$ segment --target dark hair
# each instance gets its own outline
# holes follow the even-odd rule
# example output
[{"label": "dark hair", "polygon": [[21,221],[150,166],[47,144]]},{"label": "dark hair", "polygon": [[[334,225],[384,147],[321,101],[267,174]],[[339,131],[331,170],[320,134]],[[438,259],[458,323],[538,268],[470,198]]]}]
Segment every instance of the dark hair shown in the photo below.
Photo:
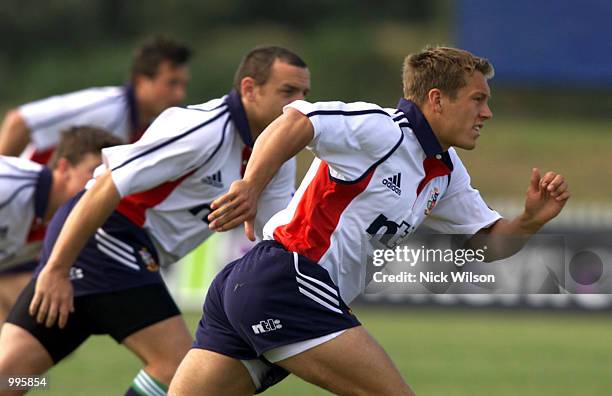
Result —
[{"label": "dark hair", "polygon": [[296,54],[285,48],[274,46],[266,46],[264,47],[256,47],[244,56],[234,76],[234,88],[239,91],[242,79],[246,77],[252,77],[258,85],[262,85],[266,83],[270,75],[272,65],[277,58],[284,62],[297,67],[306,68],[307,64]]},{"label": "dark hair", "polygon": [[492,65],[487,59],[476,56],[467,51],[455,48],[445,47],[429,47],[419,53],[409,55],[405,58],[403,68],[403,79],[404,97],[413,101],[418,104],[424,103],[430,90],[436,88],[447,94],[452,98],[456,97],[458,90],[466,85],[466,75],[471,76],[475,71],[479,71],[488,79],[493,77],[494,69]]},{"label": "dark hair", "polygon": [[150,78],[155,77],[158,72],[159,67],[162,62],[169,61],[175,67],[186,64],[191,59],[192,51],[190,48],[183,44],[162,36],[157,36],[147,41],[135,51],[133,56],[131,74],[132,78],[137,75],[144,75]]},{"label": "dark hair", "polygon": [[60,158],[65,158],[70,164],[74,166],[81,162],[83,158],[86,154],[99,154],[103,148],[119,145],[123,143],[120,139],[107,131],[99,128],[86,126],[76,126],[63,131],[59,143],[47,165],[51,169],[55,169]]}]

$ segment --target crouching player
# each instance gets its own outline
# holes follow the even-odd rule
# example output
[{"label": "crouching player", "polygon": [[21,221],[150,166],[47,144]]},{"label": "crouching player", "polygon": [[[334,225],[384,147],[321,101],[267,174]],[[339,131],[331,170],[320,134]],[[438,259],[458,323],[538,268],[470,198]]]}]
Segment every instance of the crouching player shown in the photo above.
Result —
[{"label": "crouching player", "polygon": [[[71,353],[92,334],[109,334],[143,361],[144,366],[128,389],[126,395],[162,395],[192,342],[189,332],[159,273],[159,266],[174,263],[212,235],[207,219],[211,202],[228,191],[231,182],[240,179],[255,140],[267,125],[282,113],[283,106],[295,100],[303,98],[310,88],[309,72],[303,60],[289,50],[277,47],[261,47],[247,53],[237,71],[233,89],[228,95],[199,105],[165,110],[136,143],[103,150],[104,165],[97,169],[97,177],[84,194],[75,197],[60,209],[50,224],[36,276],[19,298],[0,336],[0,374],[22,375],[42,373]],[[258,214],[256,229],[260,234],[263,225],[272,215],[287,205],[295,188],[295,161],[291,160],[281,167],[264,194]]]},{"label": "crouching player", "polygon": [[47,167],[25,159],[5,156],[0,156],[0,327],[21,291],[30,280],[36,266],[47,224],[57,209],[74,195],[85,187],[86,182],[92,177],[93,171],[101,162],[101,148],[122,144],[118,138],[103,130],[92,127],[74,127],[61,134],[59,145],[50,160]]}]

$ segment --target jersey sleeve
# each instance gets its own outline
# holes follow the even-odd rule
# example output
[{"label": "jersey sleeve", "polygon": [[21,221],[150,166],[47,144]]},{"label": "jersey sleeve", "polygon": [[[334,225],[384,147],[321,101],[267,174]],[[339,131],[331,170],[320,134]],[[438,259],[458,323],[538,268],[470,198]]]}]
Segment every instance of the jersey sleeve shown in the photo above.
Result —
[{"label": "jersey sleeve", "polygon": [[125,124],[128,114],[125,95],[120,87],[108,87],[104,88],[92,88],[63,95],[59,95],[22,105],[19,109],[20,114],[24,119],[29,130],[32,142],[36,149],[41,150],[51,148],[57,145],[62,131],[70,127],[87,125],[107,129],[115,132],[119,125]]},{"label": "jersey sleeve", "polygon": [[262,193],[258,203],[257,213],[255,221],[255,233],[258,239],[263,239],[263,227],[273,215],[287,207],[295,191],[296,159],[292,158],[284,163]]},{"label": "jersey sleeve", "polygon": [[402,138],[402,132],[389,113],[377,105],[361,102],[354,103],[332,102],[325,102],[311,103],[304,101],[296,101],[284,108],[294,108],[308,117],[314,127],[314,137],[307,147],[319,158],[328,163],[332,177],[348,182],[355,181],[365,174],[370,168],[382,160],[399,145]]},{"label": "jersey sleeve", "polygon": [[40,249],[40,243],[28,243],[28,235],[36,215],[42,216],[46,207],[49,195],[49,190],[51,186],[51,174],[48,169],[24,159],[14,157],[0,156],[0,270],[32,260],[36,257]]},{"label": "jersey sleeve", "polygon": [[449,152],[453,165],[450,182],[446,192],[423,223],[423,225],[438,232],[449,234],[473,235],[483,228],[490,226],[502,217],[499,213],[487,206],[479,192],[471,186],[470,176],[454,149],[450,148]]},{"label": "jersey sleeve", "polygon": [[206,163],[220,146],[228,129],[227,110],[204,112],[181,108],[170,108],[162,113],[147,130],[140,140],[132,144],[110,147],[102,150],[102,155],[106,168],[111,170],[112,178],[121,197],[145,191],[158,186],[163,183],[177,180]]}]

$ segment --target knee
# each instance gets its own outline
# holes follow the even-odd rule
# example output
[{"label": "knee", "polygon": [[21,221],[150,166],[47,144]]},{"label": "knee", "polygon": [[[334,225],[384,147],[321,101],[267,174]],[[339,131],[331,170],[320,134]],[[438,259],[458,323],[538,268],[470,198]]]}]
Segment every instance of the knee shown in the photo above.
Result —
[{"label": "knee", "polygon": [[181,362],[168,361],[160,360],[158,361],[151,362],[144,367],[145,371],[151,376],[160,382],[161,382],[167,386],[170,384],[177,370],[178,366]]}]

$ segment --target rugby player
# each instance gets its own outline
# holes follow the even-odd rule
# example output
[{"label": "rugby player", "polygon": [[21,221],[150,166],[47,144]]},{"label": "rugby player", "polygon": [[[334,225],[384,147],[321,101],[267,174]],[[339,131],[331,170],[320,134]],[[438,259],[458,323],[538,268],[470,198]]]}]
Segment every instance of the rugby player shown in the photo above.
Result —
[{"label": "rugby player", "polygon": [[[242,258],[227,265],[214,280],[207,294],[194,345],[183,361],[171,385],[169,395],[245,395],[263,391],[290,372],[333,393],[343,395],[411,395],[415,394],[385,352],[360,324],[347,305],[365,288],[366,269],[361,257],[365,238],[375,238],[391,247],[423,225],[443,233],[475,235],[520,235],[522,243],[560,212],[570,196],[565,179],[557,173],[532,171],[523,214],[513,219],[504,219],[486,205],[478,191],[471,187],[470,178],[454,148],[473,149],[485,122],[493,116],[488,104],[491,93],[487,81],[494,74],[491,63],[460,49],[437,47],[406,57],[403,72],[404,96],[396,109],[382,108],[371,103],[314,102],[294,101],[260,136],[243,179],[234,183],[227,194],[213,202],[210,227],[222,231],[246,221],[250,231],[260,193],[279,166],[306,146],[317,157],[288,207],[273,217],[264,228],[265,239]],[[495,258],[510,256],[519,246],[491,245]],[[406,344],[418,340],[418,335],[406,330]]]},{"label": "rugby player", "polygon": [[4,156],[0,156],[0,326],[4,321],[9,310],[22,290],[31,278],[39,256],[46,225],[59,207],[84,188],[86,183],[93,176],[93,171],[101,162],[101,149],[120,144],[120,139],[106,131],[90,127],[74,127],[62,133],[61,141],[46,167],[26,159]]},{"label": "rugby player", "polygon": [[[184,354],[189,350],[192,339],[176,305],[167,290],[159,274],[159,266],[176,262],[212,234],[207,218],[211,202],[228,191],[230,183],[241,178],[254,141],[267,125],[282,113],[282,107],[305,96],[310,88],[310,72],[303,60],[291,51],[278,47],[259,47],[246,54],[236,73],[233,90],[226,96],[195,106],[168,109],[158,117],[137,143],[102,150],[104,166],[97,168],[95,181],[83,195],[78,195],[59,210],[49,227],[36,277],[27,287],[12,310],[0,336],[0,374],[24,375],[43,372],[72,352],[91,334],[109,334],[137,355],[145,364],[128,390],[126,395],[163,395]],[[275,213],[288,205],[295,187],[295,161],[291,160],[282,165],[262,197],[254,228],[260,234],[264,223]]]},{"label": "rugby player", "polygon": [[110,131],[124,142],[133,142],[137,140],[155,117],[167,108],[178,105],[184,100],[189,76],[188,62],[191,56],[191,50],[184,45],[164,37],[156,37],[147,41],[136,50],[133,57],[129,82],[124,86],[90,88],[71,93],[55,96],[25,104],[7,113],[0,130],[0,155],[17,156],[23,153],[25,157],[42,164],[47,162],[60,138],[60,132],[73,126],[93,126]]}]

